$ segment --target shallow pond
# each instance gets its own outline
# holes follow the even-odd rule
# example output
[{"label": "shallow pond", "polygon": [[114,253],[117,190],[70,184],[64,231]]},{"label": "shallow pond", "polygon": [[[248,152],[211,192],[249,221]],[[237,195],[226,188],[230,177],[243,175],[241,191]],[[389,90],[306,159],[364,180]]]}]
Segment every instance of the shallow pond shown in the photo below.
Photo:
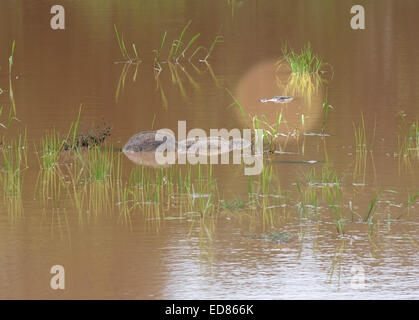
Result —
[{"label": "shallow pond", "polygon": [[[0,3],[0,89],[1,123],[6,127],[9,111],[16,107],[9,127],[2,129],[2,160],[0,208],[0,298],[16,298],[241,299],[358,299],[419,298],[419,171],[418,162],[419,58],[417,1],[360,1],[366,12],[366,30],[352,30],[350,25],[352,1],[188,1],[73,1],[60,1],[65,9],[65,30],[50,29],[50,5],[41,1],[5,0]],[[252,116],[272,123],[282,116],[277,145],[264,158],[263,173],[246,177],[243,165],[176,165],[166,168],[136,166],[119,151],[133,133],[165,127],[176,132],[179,120],[186,120],[188,129],[252,128]],[[58,164],[51,169],[39,169],[50,158],[42,156],[42,138],[54,128],[58,135],[65,136],[76,119],[82,103],[79,132],[89,132],[90,128],[113,126],[102,148],[73,154],[69,150],[57,156]],[[308,43],[327,65],[319,75],[298,76],[277,65],[285,43],[298,50]],[[187,53],[188,58],[199,45],[208,49],[218,34],[223,36],[204,63],[206,49],[199,50],[191,60],[180,57],[179,64],[166,63],[171,41],[177,39],[190,20],[183,43],[200,34]],[[51,290],[51,266],[62,265],[65,270],[65,290]],[[134,44],[141,62],[125,64],[114,31],[114,24],[126,43],[128,54],[134,58]],[[260,102],[278,96],[289,96],[294,99],[285,103]],[[157,66],[155,58],[166,30],[166,39]],[[12,71],[9,77],[9,57],[15,40]],[[19,163],[19,167],[7,167],[7,158]],[[325,119],[323,104],[326,100],[331,106]],[[26,130],[27,141],[22,140],[23,149],[16,146]]]}]

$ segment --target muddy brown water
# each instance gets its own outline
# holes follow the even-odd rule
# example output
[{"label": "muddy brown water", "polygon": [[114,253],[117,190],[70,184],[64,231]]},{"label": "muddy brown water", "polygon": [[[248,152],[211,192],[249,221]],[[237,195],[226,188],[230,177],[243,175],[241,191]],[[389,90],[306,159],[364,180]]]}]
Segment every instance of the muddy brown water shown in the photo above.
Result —
[{"label": "muddy brown water", "polygon": [[[367,298],[419,298],[419,204],[417,200],[407,209],[407,198],[419,191],[418,159],[413,156],[408,162],[397,159],[400,111],[404,112],[406,121],[412,123],[418,117],[419,85],[418,2],[414,1],[359,1],[366,9],[366,30],[353,31],[349,26],[351,1],[230,1],[186,1],[97,1],[61,1],[66,11],[66,29],[55,31],[50,28],[50,6],[47,2],[14,0],[0,2],[0,89],[9,89],[8,62],[12,40],[16,41],[12,80],[18,120],[0,134],[9,141],[26,127],[28,134],[28,169],[24,171],[23,193],[19,200],[1,196],[0,223],[0,298],[126,298],[130,299],[237,298],[272,299],[295,298]],[[285,205],[267,209],[275,217],[273,223],[265,221],[261,208],[254,210],[217,210],[215,216],[203,219],[187,210],[176,208],[165,213],[171,219],[157,218],[139,207],[132,211],[128,222],[121,214],[117,199],[111,198],[106,211],[98,205],[78,210],[70,196],[63,193],[60,209],[42,202],[37,182],[39,170],[34,144],[38,144],[45,131],[54,127],[63,135],[77,115],[79,105],[83,104],[81,130],[107,122],[114,128],[107,143],[119,148],[135,133],[153,128],[170,128],[176,132],[178,120],[187,120],[187,128],[249,128],[249,114],[274,118],[281,110],[290,128],[300,125],[304,113],[306,133],[320,133],[326,87],[331,108],[326,127],[327,137],[301,135],[298,142],[290,137],[285,152],[265,159],[265,166],[271,165],[282,190],[291,194]],[[299,215],[297,183],[303,181],[312,168],[320,171],[326,161],[342,179],[342,210],[350,221],[351,210],[364,217],[373,198],[381,190],[380,202],[374,213],[377,229],[369,237],[370,224],[347,221],[345,236],[338,235],[328,203],[319,204],[319,219]],[[168,64],[163,64],[157,88],[153,67],[153,49],[157,49],[165,29],[169,40],[176,38],[189,20],[193,20],[187,36],[200,33],[197,43],[208,47],[219,31],[225,41],[216,45],[207,65],[198,61],[199,53],[193,63],[183,62],[184,70],[177,68],[183,86],[173,84]],[[287,70],[276,71],[275,63],[281,55],[281,45],[286,42],[297,49],[309,42],[319,55],[332,66],[320,81],[292,78]],[[214,171],[221,199],[248,198],[247,179],[241,166],[217,166]],[[356,175],[353,124],[360,122],[363,111],[368,137],[372,137],[376,120],[373,152],[368,154],[365,173]],[[122,60],[113,29],[115,23],[128,45],[135,43],[142,61],[135,76],[135,65],[127,67],[124,85],[117,89],[125,65],[113,63]],[[273,231],[296,235],[298,239],[288,245],[245,236],[267,234]],[[65,270],[65,290],[52,290],[50,268],[61,264]],[[262,104],[259,99],[288,94],[296,99],[287,104]],[[226,88],[232,93],[243,106],[245,117],[241,116]],[[6,90],[0,96],[0,104],[7,110],[10,103]],[[124,157],[122,167],[126,173],[135,166]],[[361,271],[365,280],[363,288],[356,286]],[[308,160],[319,160],[318,164],[300,163]],[[281,193],[276,189],[271,191],[273,197]]]}]

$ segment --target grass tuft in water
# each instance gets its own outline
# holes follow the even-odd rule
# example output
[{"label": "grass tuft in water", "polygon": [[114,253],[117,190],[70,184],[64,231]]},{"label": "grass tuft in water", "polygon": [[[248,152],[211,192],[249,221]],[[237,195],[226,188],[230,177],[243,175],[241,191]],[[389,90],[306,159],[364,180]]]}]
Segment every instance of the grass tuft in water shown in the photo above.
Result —
[{"label": "grass tuft in water", "polygon": [[367,139],[365,123],[363,114],[361,114],[361,122],[358,126],[357,124],[353,123],[354,132],[354,136],[356,152],[365,153],[367,153]]},{"label": "grass tuft in water", "polygon": [[62,150],[65,142],[65,140],[61,139],[58,133],[54,129],[52,132],[46,133],[41,141],[41,153],[40,158],[38,155],[38,160],[41,168],[46,169],[51,169],[55,168],[57,164]]},{"label": "grass tuft in water", "polygon": [[24,135],[19,134],[17,141],[13,141],[9,144],[6,144],[6,141],[3,140],[2,154],[3,161],[2,166],[2,173],[1,177],[3,184],[3,192],[5,198],[10,197],[21,197],[22,193],[23,181],[23,177],[22,173],[27,167],[27,159],[26,154],[27,144],[26,131]]},{"label": "grass tuft in water", "polygon": [[80,150],[76,150],[77,156],[80,162],[87,171],[89,176],[87,177],[89,181],[103,181],[110,177],[112,172],[114,160],[113,157],[113,152],[111,148],[101,148],[96,146],[96,147],[89,148],[84,152]]},{"label": "grass tuft in water", "polygon": [[134,56],[133,59],[128,53],[128,52],[122,33],[120,35],[117,28],[114,24],[114,29],[117,41],[120,49],[121,55],[125,61],[123,62],[128,63],[136,63],[140,61],[137,49],[135,44],[133,42],[132,44],[132,48]]},{"label": "grass tuft in water", "polygon": [[398,144],[398,153],[395,155],[402,159],[408,160],[413,159],[419,159],[419,120],[416,120],[409,124],[403,116],[401,118],[401,123],[399,127]]},{"label": "grass tuft in water", "polygon": [[[277,114],[274,124],[269,122],[266,115],[262,115],[260,119],[258,116],[251,117],[252,125],[254,130],[258,129],[262,130],[263,141],[264,145],[267,145],[268,151],[273,154],[279,147],[279,151],[283,152],[285,148],[288,141],[289,135],[281,133],[280,131],[282,124],[285,120],[281,109],[281,113]],[[281,136],[285,136],[286,140],[284,145],[281,144],[279,138]]]},{"label": "grass tuft in water", "polygon": [[318,73],[323,65],[321,58],[317,55],[313,53],[312,48],[310,42],[304,47],[299,52],[289,48],[286,43],[282,50],[283,56],[284,57],[277,62],[278,69],[286,62],[290,67],[293,74],[299,74],[310,73],[308,74]]}]

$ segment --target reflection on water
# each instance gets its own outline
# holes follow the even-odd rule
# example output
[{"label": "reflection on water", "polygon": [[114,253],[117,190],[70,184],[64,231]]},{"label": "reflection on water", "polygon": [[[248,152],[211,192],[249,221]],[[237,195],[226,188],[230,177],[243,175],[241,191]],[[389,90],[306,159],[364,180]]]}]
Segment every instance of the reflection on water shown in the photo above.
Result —
[{"label": "reflection on water", "polygon": [[[364,4],[369,20],[375,23],[362,31],[352,31],[347,20],[351,1],[325,1],[321,3],[282,0],[267,4],[255,1],[185,2],[126,1],[123,7],[112,1],[95,1],[62,3],[68,13],[65,31],[51,31],[48,23],[50,8],[44,3],[24,7],[23,1],[3,1],[0,5],[0,97],[1,117],[0,289],[1,298],[128,298],[132,299],[187,298],[275,299],[290,298],[418,298],[418,199],[418,75],[415,9],[392,1]],[[127,153],[128,160],[119,150],[133,133],[160,128],[176,129],[178,120],[186,120],[189,128],[252,128],[256,123],[274,138],[260,176],[243,176],[243,165],[191,165],[155,166],[154,153]],[[55,153],[56,147],[44,148],[40,141],[52,127],[66,139],[80,104],[84,104],[79,129],[86,132],[99,122],[112,123],[112,135],[106,138],[106,145]],[[285,41],[300,49],[310,41],[313,49],[328,64],[320,74],[296,75],[276,66]],[[66,290],[59,292],[50,289],[50,267],[59,263],[66,269]],[[172,43],[176,44],[186,25],[183,46],[197,36],[184,57],[169,58]],[[121,50],[115,37],[115,24],[131,56],[139,59],[121,62]],[[259,102],[277,96],[290,96],[294,99],[287,104]],[[357,287],[360,273],[366,282]],[[223,40],[211,46],[220,34]]]}]

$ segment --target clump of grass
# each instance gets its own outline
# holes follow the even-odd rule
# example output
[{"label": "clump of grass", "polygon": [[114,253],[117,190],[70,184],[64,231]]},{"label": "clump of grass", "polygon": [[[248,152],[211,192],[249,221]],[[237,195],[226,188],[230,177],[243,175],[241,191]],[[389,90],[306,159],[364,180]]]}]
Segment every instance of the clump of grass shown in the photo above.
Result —
[{"label": "clump of grass", "polygon": [[[181,58],[186,58],[186,54],[190,49],[191,51],[194,44],[195,44],[200,36],[200,32],[195,34],[187,41],[188,42],[184,41],[186,33],[190,26],[193,21],[189,21],[182,30],[178,38],[171,41],[168,55],[167,62],[178,64]],[[154,50],[155,54],[154,63],[154,67],[159,73],[162,69],[160,59],[161,53],[167,38],[167,31],[165,31],[162,36],[159,49],[158,50]],[[206,64],[213,51],[216,44],[223,42],[223,35],[217,34],[215,38],[209,47],[206,55],[203,59],[199,59],[200,62],[205,62]],[[195,55],[200,51],[206,49],[202,46],[198,45],[191,54],[188,59],[189,63]]]},{"label": "clump of grass", "polygon": [[88,157],[88,162],[89,162],[88,166],[91,178],[97,181],[104,180],[111,175],[113,163],[113,157],[111,149],[106,150],[102,150],[98,147],[94,147],[87,150]]},{"label": "clump of grass", "polygon": [[361,116],[361,122],[358,126],[354,123],[353,122],[354,134],[356,152],[367,153],[367,138],[365,124],[364,117],[362,113]]},{"label": "clump of grass", "polygon": [[289,48],[286,43],[282,50],[283,56],[284,57],[277,62],[278,69],[283,63],[287,63],[290,67],[293,74],[302,74],[309,73],[311,74],[318,73],[324,64],[319,56],[312,52],[312,48],[310,42],[304,47],[299,52]]},{"label": "clump of grass", "polygon": [[134,56],[132,58],[129,54],[122,34],[120,35],[116,26],[117,25],[114,25],[114,29],[116,36],[117,41],[120,49],[120,51],[125,63],[136,63],[140,62],[140,61],[137,49],[135,44],[133,43],[132,42],[132,47]]},{"label": "clump of grass", "polygon": [[2,166],[2,172],[3,192],[5,197],[19,197],[22,195],[23,177],[22,172],[27,168],[26,159],[26,149],[27,143],[26,132],[23,136],[19,135],[17,142],[15,140],[8,145],[7,146],[5,141],[3,141],[2,154],[3,161]]},{"label": "clump of grass", "polygon": [[374,143],[376,130],[376,119],[374,123],[373,132],[371,138],[367,139],[366,126],[363,113],[361,113],[361,122],[357,125],[353,123],[354,138],[355,148],[355,158],[353,174],[353,179],[354,181],[362,179],[362,184],[365,184],[368,150],[370,151],[371,162],[373,166],[374,173],[375,175],[375,168],[373,154]]},{"label": "clump of grass", "polygon": [[298,74],[309,73],[318,73],[323,65],[321,58],[314,53],[313,53],[310,42],[304,47],[299,52],[289,48],[286,43],[282,50],[283,58],[277,62],[278,68],[285,62],[290,66],[292,73]]},{"label": "clump of grass", "polygon": [[113,153],[111,148],[105,148],[93,147],[87,149],[85,155],[79,150],[77,150],[77,155],[84,168],[86,168],[89,175],[87,180],[94,181],[103,181],[110,177],[112,172],[113,166]]},{"label": "clump of grass", "polygon": [[174,39],[172,42],[169,52],[168,59],[166,60],[170,61],[171,59],[176,60],[177,56],[178,58],[178,53],[182,45],[182,41],[186,32],[190,25],[191,25],[192,21],[190,20],[182,30],[180,35],[178,39]]},{"label": "clump of grass", "polygon": [[57,165],[59,158],[61,152],[65,143],[65,140],[61,139],[58,133],[54,129],[52,132],[46,133],[41,142],[41,156],[37,158],[42,169],[53,169]]},{"label": "clump of grass", "polygon": [[[166,62],[171,63],[179,64],[180,59],[186,58],[186,54],[200,36],[200,33],[195,34],[190,38],[188,42],[183,42],[187,31],[193,21],[189,21],[182,30],[178,38],[171,41],[168,56]],[[153,51],[155,52],[154,63],[154,69],[158,72],[163,70],[160,59],[162,50],[163,50],[167,37],[167,31],[163,32],[161,40],[159,49]],[[198,46],[195,50],[193,54],[189,57],[189,61],[196,52],[203,48],[202,46]]]},{"label": "clump of grass", "polygon": [[299,211],[300,217],[304,214],[308,219],[309,217],[307,208],[310,208],[314,214],[314,218],[319,218],[319,205],[324,202],[329,208],[338,233],[343,235],[345,232],[345,221],[342,207],[343,209],[342,189],[341,180],[336,171],[326,163],[319,173],[314,167],[309,171],[305,178],[307,183],[301,185],[297,182],[297,189],[301,199],[297,207]]},{"label": "clump of grass", "polygon": [[[183,48],[182,52],[181,49],[181,40],[183,39],[185,31],[189,26],[191,22],[191,20],[183,30],[179,39],[176,44],[176,47],[174,51],[173,56],[176,62],[182,57],[184,58],[185,57],[188,50],[195,42],[199,37],[200,33],[195,34],[187,43]],[[199,51],[200,45],[196,50],[198,49]]]},{"label": "clump of grass", "polygon": [[253,129],[258,129],[262,130],[263,139],[264,145],[267,145],[268,151],[273,154],[278,147],[280,151],[283,151],[284,147],[280,144],[279,137],[282,136],[289,137],[289,135],[281,133],[280,130],[283,122],[285,122],[281,111],[276,117],[274,124],[269,122],[266,115],[262,115],[260,119],[258,116],[251,117]]},{"label": "clump of grass", "polygon": [[39,173],[36,185],[39,186],[39,196],[41,205],[45,210],[50,205],[52,210],[60,209],[62,201],[63,189],[67,189],[67,184],[60,170],[43,170],[39,172]]},{"label": "clump of grass", "polygon": [[402,122],[400,126],[400,132],[398,136],[398,157],[403,158],[419,158],[419,119],[409,124],[402,116]]},{"label": "clump of grass", "polygon": [[326,189],[326,195],[328,203],[335,221],[335,223],[338,233],[343,234],[344,234],[345,228],[345,224],[343,216],[342,207],[342,192],[340,186],[334,186],[334,187]]},{"label": "clump of grass", "polygon": [[340,179],[336,171],[331,168],[328,164],[327,164],[323,166],[321,170],[320,175],[317,174],[317,172],[316,168],[312,168],[309,172],[306,179],[309,186],[315,186],[328,187],[328,186],[332,187],[340,185],[341,183]]}]

